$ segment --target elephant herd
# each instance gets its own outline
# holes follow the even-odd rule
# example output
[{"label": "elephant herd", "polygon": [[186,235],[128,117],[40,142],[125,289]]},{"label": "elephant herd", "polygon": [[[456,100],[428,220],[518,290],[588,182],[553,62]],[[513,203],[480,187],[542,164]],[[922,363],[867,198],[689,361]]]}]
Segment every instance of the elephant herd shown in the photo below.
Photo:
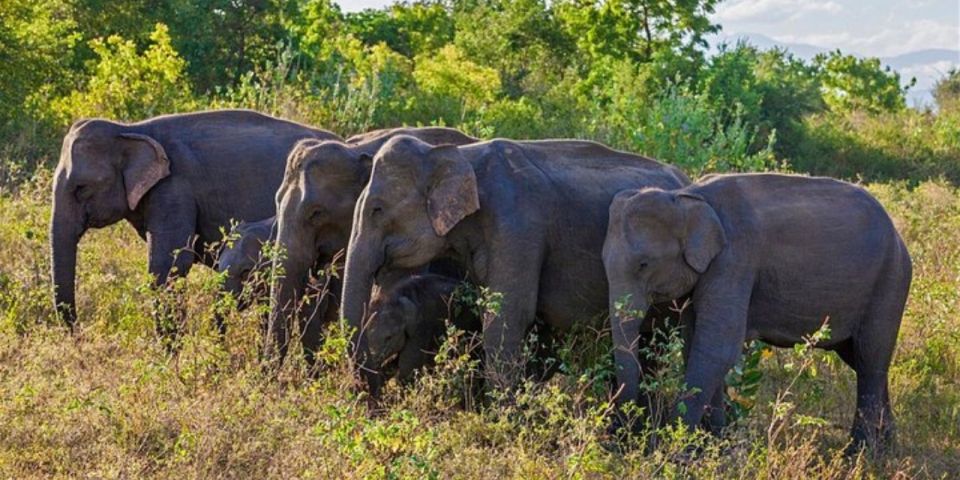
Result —
[{"label": "elephant herd", "polygon": [[[553,339],[581,323],[610,321],[616,370],[614,428],[620,428],[630,404],[649,405],[639,386],[647,366],[638,357],[639,344],[660,324],[669,303],[688,298],[693,306],[664,321],[680,323],[684,333],[687,393],[670,414],[688,427],[721,427],[725,373],[735,364],[746,340],[757,338],[775,346],[794,346],[827,323],[831,334],[816,346],[834,351],[857,373],[857,393],[852,448],[888,443],[894,435],[887,376],[911,280],[911,259],[883,207],[861,187],[831,179],[767,173],[707,176],[694,183],[676,167],[587,140],[479,140],[453,129],[436,127],[379,130],[344,139],[331,132],[249,111],[222,110],[162,116],[129,125],[95,118],[76,122],[65,136],[54,179],[51,230],[52,267],[56,310],[71,327],[76,320],[75,289],[77,246],[84,231],[127,220],[148,243],[149,269],[158,286],[202,263],[225,272],[224,289],[238,297],[252,271],[273,267],[268,290],[271,311],[265,333],[265,351],[283,359],[296,321],[308,355],[316,349],[321,327],[342,317],[355,331],[351,352],[373,395],[378,394],[388,371],[406,379],[431,361],[448,319],[456,326],[480,334],[486,387],[508,391],[524,377],[524,342],[533,327]],[[497,295],[495,308],[450,315],[449,300],[464,280]],[[324,295],[312,295],[320,271],[343,271],[325,277]],[[223,231],[238,222],[235,240],[223,243]],[[281,254],[263,255],[267,243]]]}]

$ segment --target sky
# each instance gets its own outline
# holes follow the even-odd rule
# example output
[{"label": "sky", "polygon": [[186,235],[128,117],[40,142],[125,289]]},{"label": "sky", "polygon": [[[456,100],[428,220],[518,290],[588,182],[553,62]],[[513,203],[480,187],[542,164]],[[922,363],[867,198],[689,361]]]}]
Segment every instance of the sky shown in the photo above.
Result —
[{"label": "sky", "polygon": [[839,48],[843,51],[867,56],[888,57],[919,50],[935,48],[960,49],[960,0],[922,0],[916,1],[874,0],[727,0],[719,5],[713,18],[727,34],[759,33],[785,43],[799,43],[830,48]]},{"label": "sky", "polygon": [[[891,56],[918,50],[932,48],[960,49],[960,1],[955,0],[723,0],[712,19],[723,26],[724,33],[731,35],[749,33],[759,33],[784,43],[801,43],[842,50],[869,56]],[[339,4],[346,12],[385,6],[393,2],[389,0],[339,0]]]}]

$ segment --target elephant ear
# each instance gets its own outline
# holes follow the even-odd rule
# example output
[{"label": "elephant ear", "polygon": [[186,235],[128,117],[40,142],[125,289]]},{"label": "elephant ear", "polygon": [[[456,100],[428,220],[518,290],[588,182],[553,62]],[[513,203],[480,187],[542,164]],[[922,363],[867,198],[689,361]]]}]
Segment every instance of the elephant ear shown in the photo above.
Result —
[{"label": "elephant ear", "polygon": [[700,274],[704,273],[711,262],[722,250],[726,244],[726,238],[721,222],[714,209],[699,195],[689,194],[679,194],[679,201],[684,213],[685,232],[683,246],[684,259],[688,265]]},{"label": "elephant ear", "polygon": [[372,170],[373,158],[375,152],[372,153],[368,151],[359,151],[355,156],[357,164],[357,176],[360,180],[360,185],[366,185],[369,181],[370,175]]},{"label": "elephant ear", "polygon": [[170,174],[169,165],[169,160],[163,147],[154,139],[147,135],[136,133],[123,133],[119,136],[126,140],[128,144],[126,159],[123,169],[123,181],[127,196],[127,200],[130,210],[134,210],[144,195],[158,182]]},{"label": "elephant ear", "polygon": [[428,187],[428,211],[432,225],[437,235],[443,237],[458,223],[466,217],[479,209],[479,199],[476,175],[471,165],[462,155],[456,145],[441,145],[431,149],[429,155],[434,166]]}]

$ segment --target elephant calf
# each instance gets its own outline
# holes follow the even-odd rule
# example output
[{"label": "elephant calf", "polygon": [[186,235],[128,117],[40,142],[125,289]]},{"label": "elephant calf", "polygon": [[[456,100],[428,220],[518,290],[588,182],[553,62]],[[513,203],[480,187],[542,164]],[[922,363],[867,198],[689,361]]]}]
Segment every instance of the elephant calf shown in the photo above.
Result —
[{"label": "elephant calf", "polygon": [[378,367],[380,374],[376,376],[367,376],[371,394],[376,397],[384,381],[395,373],[402,382],[409,381],[417,369],[430,365],[446,331],[445,319],[449,319],[458,328],[474,332],[481,331],[481,320],[469,307],[457,313],[451,304],[453,295],[462,282],[452,277],[434,274],[412,275],[396,284],[386,292],[381,292],[371,303],[371,319],[366,326],[372,366]]},{"label": "elephant calf", "polygon": [[[236,226],[234,230],[236,237],[232,242],[224,244],[218,256],[217,271],[221,273],[226,272],[224,288],[241,302],[240,308],[246,307],[241,296],[245,282],[255,273],[267,265],[267,261],[262,256],[262,246],[275,238],[275,217],[270,217],[262,220],[251,222],[242,222]],[[257,292],[251,292],[248,298],[266,296],[268,289],[266,285],[257,285]]]},{"label": "elephant calf", "polygon": [[889,399],[887,375],[911,281],[911,258],[883,207],[862,188],[832,179],[773,174],[711,176],[694,185],[670,192],[655,188],[620,192],[612,202],[603,258],[610,286],[611,320],[622,403],[637,398],[638,377],[625,374],[637,361],[638,318],[630,312],[646,310],[650,304],[692,293],[695,317],[684,382],[692,392],[674,412],[690,428],[699,424],[708,403],[735,362],[746,339],[759,338],[775,346],[787,347],[801,342],[828,321],[831,335],[816,346],[834,351],[857,373],[857,410],[852,430],[853,448],[891,441],[894,426]]}]

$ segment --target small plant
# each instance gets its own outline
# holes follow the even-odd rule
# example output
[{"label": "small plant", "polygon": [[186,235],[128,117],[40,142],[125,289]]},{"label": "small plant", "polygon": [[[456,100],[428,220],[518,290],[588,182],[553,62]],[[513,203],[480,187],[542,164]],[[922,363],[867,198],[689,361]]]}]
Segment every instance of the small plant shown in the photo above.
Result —
[{"label": "small plant", "polygon": [[816,359],[814,355],[814,348],[821,342],[830,338],[829,318],[825,318],[820,328],[809,335],[803,337],[803,342],[795,345],[793,351],[798,361],[785,363],[782,367],[793,376],[784,388],[780,389],[775,398],[770,404],[773,413],[770,423],[767,428],[767,444],[771,445],[783,438],[784,429],[792,423],[799,426],[808,425],[824,426],[827,422],[820,418],[796,413],[796,405],[789,399],[794,396],[793,388],[804,375],[817,376]]}]

